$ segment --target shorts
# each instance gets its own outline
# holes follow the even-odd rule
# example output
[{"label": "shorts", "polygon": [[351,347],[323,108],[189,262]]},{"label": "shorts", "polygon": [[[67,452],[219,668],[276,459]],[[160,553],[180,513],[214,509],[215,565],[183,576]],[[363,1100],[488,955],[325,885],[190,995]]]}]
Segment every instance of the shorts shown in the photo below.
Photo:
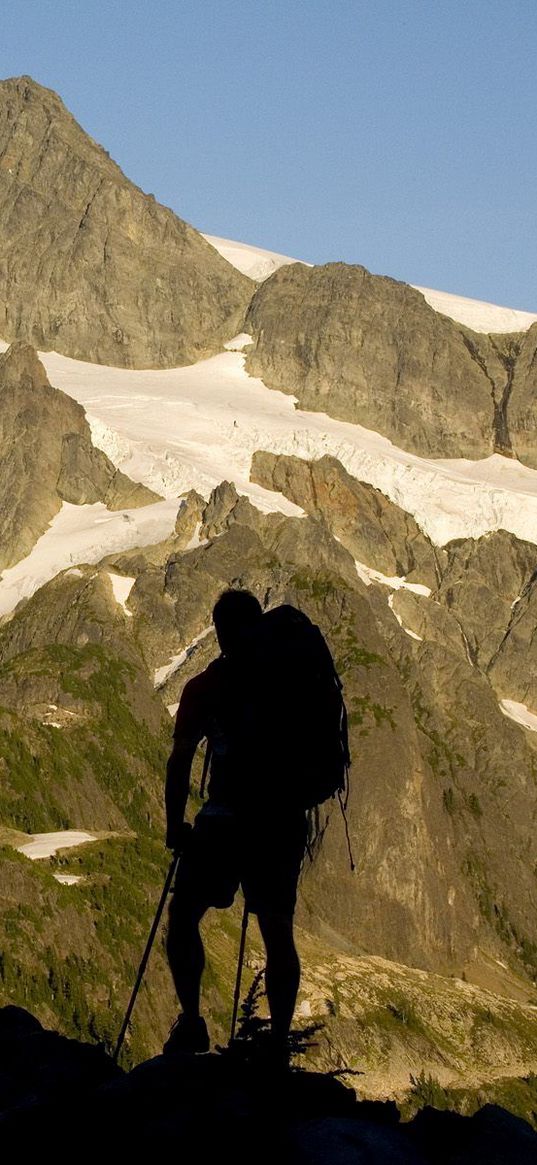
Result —
[{"label": "shorts", "polygon": [[292,917],[296,903],[298,881],[307,841],[307,825],[305,813],[300,812],[272,823],[252,817],[246,821],[231,814],[212,815],[202,810],[198,815],[179,862],[170,912],[174,914],[174,906],[191,902],[201,909],[210,907],[225,908],[231,906],[240,885],[251,913],[277,913]]}]

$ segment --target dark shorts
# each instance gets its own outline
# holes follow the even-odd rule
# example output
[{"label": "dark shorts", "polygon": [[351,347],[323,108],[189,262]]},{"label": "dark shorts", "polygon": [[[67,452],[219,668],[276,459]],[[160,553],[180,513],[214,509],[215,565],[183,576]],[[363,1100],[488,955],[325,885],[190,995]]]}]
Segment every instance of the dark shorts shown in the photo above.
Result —
[{"label": "dark shorts", "polygon": [[307,839],[307,828],[305,812],[270,824],[262,820],[239,821],[233,816],[210,816],[201,812],[197,817],[180,860],[170,910],[171,915],[190,902],[200,911],[211,906],[223,908],[231,905],[241,884],[250,912],[292,915],[296,904],[297,885]]}]

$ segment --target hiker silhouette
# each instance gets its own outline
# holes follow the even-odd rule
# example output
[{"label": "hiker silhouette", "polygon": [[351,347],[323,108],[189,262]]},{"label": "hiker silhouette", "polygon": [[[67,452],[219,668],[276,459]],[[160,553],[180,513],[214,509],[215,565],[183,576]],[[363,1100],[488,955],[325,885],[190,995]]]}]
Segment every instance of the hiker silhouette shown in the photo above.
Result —
[{"label": "hiker silhouette", "polygon": [[[200,991],[205,955],[198,925],[209,907],[228,908],[242,885],[246,911],[256,914],[266,951],[265,984],[272,1024],[268,1056],[281,1065],[288,1061],[288,1037],[300,982],[300,965],[292,931],[298,880],[307,842],[307,809],[343,788],[349,762],[345,710],[339,682],[330,653],[318,628],[301,612],[287,604],[264,613],[256,597],[246,590],[223,591],[212,612],[221,655],[186,684],[179,705],[166,777],[167,847],[181,853],[169,912],[168,957],[181,1009],[163,1051],[207,1052],[210,1038],[200,1011]],[[197,745],[207,738],[206,766],[209,770],[208,797],[191,828],[184,821],[192,764]]]}]

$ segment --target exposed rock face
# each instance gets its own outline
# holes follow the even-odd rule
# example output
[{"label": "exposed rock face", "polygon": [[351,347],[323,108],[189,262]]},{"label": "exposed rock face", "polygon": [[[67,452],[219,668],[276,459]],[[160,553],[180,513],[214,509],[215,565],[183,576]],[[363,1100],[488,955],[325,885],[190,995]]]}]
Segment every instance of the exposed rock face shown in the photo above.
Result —
[{"label": "exposed rock face", "polygon": [[485,535],[478,540],[470,539],[450,543],[445,549],[448,556],[448,563],[435,597],[446,606],[464,631],[472,659],[482,668],[487,667],[498,649],[513,619],[518,616],[517,601],[537,567],[537,549],[534,544],[521,541],[512,534],[502,530]]},{"label": "exposed rock face", "polygon": [[526,332],[516,337],[516,358],[513,369],[510,398],[508,408],[509,426],[514,448],[522,461],[533,468],[537,468],[537,443],[535,437],[537,425],[537,325],[535,324]]},{"label": "exposed rock face", "polygon": [[468,648],[463,630],[456,617],[439,602],[406,589],[398,589],[390,596],[389,604],[396,617],[407,633],[411,632],[421,640],[437,643],[452,652],[468,659]]},{"label": "exposed rock face", "polygon": [[[528,455],[535,424],[535,337],[478,335],[434,311],[416,289],[384,277],[373,276],[362,267],[337,263],[311,269],[299,264],[282,267],[255,292],[244,326],[253,334],[255,346],[247,350],[248,371],[263,378],[269,386],[297,395],[300,405],[377,430],[402,447],[422,455],[480,457],[495,452]],[[515,411],[510,431],[510,397]]]},{"label": "exposed rock face", "polygon": [[181,503],[178,512],[175,525],[175,531],[178,547],[185,549],[194,537],[197,529],[201,527],[202,516],[206,503],[204,498],[196,490],[192,489],[180,499]]},{"label": "exposed rock face", "polygon": [[[256,510],[225,481],[204,505],[191,493],[181,509],[186,522],[166,544],[119,556],[115,566],[137,575],[128,599],[128,615],[114,597],[106,566],[63,573],[36,593],[0,630],[1,756],[5,763],[1,792],[0,821],[26,831],[57,827],[135,830],[139,836],[137,896],[125,909],[121,964],[130,967],[142,938],[140,895],[147,914],[162,881],[162,778],[173,725],[165,706],[177,704],[185,683],[219,651],[213,634],[207,634],[213,603],[226,585],[249,587],[264,604],[290,601],[309,614],[326,636],[345,687],[353,761],[347,824],[357,868],[350,871],[344,823],[337,804],[321,809],[313,862],[305,868],[297,916],[304,935],[304,1000],[320,1018],[337,1010],[326,1041],[337,1057],[361,1049],[354,1016],[364,987],[350,988],[351,960],[367,951],[414,967],[463,975],[490,988],[517,992],[523,1003],[532,997],[531,973],[536,969],[537,907],[534,870],[537,865],[535,759],[524,732],[503,716],[486,672],[471,662],[457,616],[446,606],[440,583],[435,600],[397,592],[388,606],[389,587],[364,584],[357,575],[352,554],[333,535],[324,517],[289,518]],[[217,915],[210,923],[208,1001],[222,1032],[240,923],[240,905],[223,927]],[[173,1012],[172,990],[160,951],[154,954],[158,990],[141,1000],[143,1036],[154,1048]],[[117,999],[117,968],[98,946],[93,960],[99,976],[89,991],[101,1027]],[[94,910],[116,927],[117,877],[132,886],[132,858],[119,847],[104,905],[89,865],[88,893],[97,894]],[[61,887],[46,886],[61,943],[65,921]],[[377,1014],[384,996],[393,1004],[393,976],[380,969],[373,1011]],[[318,494],[328,500],[337,468],[330,462],[318,471]],[[515,578],[505,584],[508,596],[524,572],[525,548],[512,544]],[[21,922],[16,957],[30,976],[27,936]],[[200,544],[189,547],[183,540],[200,524]],[[412,639],[398,624],[395,613],[423,639]],[[172,666],[153,692],[154,670]],[[42,713],[53,705],[57,727]],[[199,756],[194,767],[194,791],[201,766]],[[409,527],[401,523],[403,549]],[[189,811],[193,815],[199,803],[194,795]],[[79,982],[78,963],[69,973]],[[447,548],[455,561],[459,547]]]},{"label": "exposed rock face", "polygon": [[0,334],[7,340],[19,339],[81,359],[126,367],[170,367],[188,363],[213,353],[240,329],[254,285],[221,257],[194,229],[128,181],[106,152],[82,130],[55,94],[25,76],[0,83]]},{"label": "exposed rock face", "polygon": [[537,713],[537,566],[512,608],[509,621],[495,654],[491,658],[488,669],[489,677],[499,696],[505,697],[527,705],[529,710]]},{"label": "exposed rock face", "polygon": [[[151,566],[139,575],[129,602],[146,658],[157,668],[190,645],[208,625],[212,606],[224,586],[247,586],[264,602],[290,601],[306,611],[325,633],[343,680],[350,717],[352,768],[348,819],[358,872],[350,872],[344,829],[338,806],[328,808],[329,821],[314,863],[305,873],[298,918],[307,929],[350,950],[367,950],[424,967],[453,968],[478,977],[482,950],[495,951],[503,941],[514,951],[514,933],[534,936],[533,857],[525,860],[515,887],[513,873],[520,863],[516,853],[533,846],[531,821],[537,809],[532,756],[523,733],[503,716],[487,677],[470,663],[459,622],[441,602],[409,594],[416,607],[405,613],[424,641],[413,640],[399,627],[387,601],[390,591],[386,586],[364,586],[355,572],[353,557],[320,517],[293,519],[259,513],[228,483],[221,483],[204,509],[201,535],[208,542],[186,553],[171,553],[163,574]],[[187,679],[204,667],[218,647],[208,635],[162,685],[164,703],[176,704]],[[329,498],[329,489],[318,466],[320,494]],[[496,929],[497,917],[504,921],[504,939]],[[408,527],[401,523],[401,546]],[[330,481],[334,465],[324,466]]]},{"label": "exposed rock face", "polygon": [[45,371],[34,350],[28,344],[16,343],[0,359],[0,454],[2,465],[0,484],[0,569],[10,566],[28,552],[60,508],[62,500],[77,504],[103,502],[111,509],[142,506],[158,500],[158,496],[144,486],[134,482],[116,469],[105,454],[94,446],[83,408],[70,397],[50,386]]},{"label": "exposed rock face", "polygon": [[296,457],[257,451],[252,460],[250,479],[268,488],[280,492],[311,514],[324,520],[332,532],[357,560],[389,576],[415,574],[426,585],[434,587],[439,577],[435,549],[412,517],[385,497],[379,490],[352,477],[335,458],[326,456],[316,461],[306,461]]}]

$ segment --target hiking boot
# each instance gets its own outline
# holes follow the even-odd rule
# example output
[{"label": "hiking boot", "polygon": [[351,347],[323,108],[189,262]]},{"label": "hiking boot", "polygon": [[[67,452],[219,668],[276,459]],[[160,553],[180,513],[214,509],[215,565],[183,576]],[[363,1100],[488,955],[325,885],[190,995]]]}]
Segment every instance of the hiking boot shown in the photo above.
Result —
[{"label": "hiking boot", "polygon": [[191,1018],[181,1014],[172,1026],[169,1036],[163,1048],[163,1055],[172,1055],[178,1053],[198,1054],[208,1052],[210,1048],[210,1041],[205,1020],[200,1016]]}]

